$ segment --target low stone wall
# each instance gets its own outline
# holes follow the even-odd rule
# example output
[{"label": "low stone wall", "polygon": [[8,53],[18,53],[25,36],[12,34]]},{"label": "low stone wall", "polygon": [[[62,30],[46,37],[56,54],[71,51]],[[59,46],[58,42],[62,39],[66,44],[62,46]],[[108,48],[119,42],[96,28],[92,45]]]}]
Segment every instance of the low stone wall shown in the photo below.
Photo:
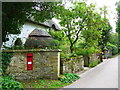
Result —
[{"label": "low stone wall", "polygon": [[[12,56],[11,61],[6,71],[7,74],[12,74],[14,78],[19,80],[24,79],[33,79],[44,78],[53,79],[57,79],[60,73],[60,50],[48,50],[42,49],[44,50],[38,49],[36,50],[3,50],[2,52],[14,53],[13,54],[13,58]],[[33,69],[31,70],[27,70],[27,55],[28,53],[32,53],[33,55]]]},{"label": "low stone wall", "polygon": [[100,60],[98,55],[96,54],[91,54],[93,55],[85,56],[83,57],[84,61],[84,66],[88,67],[93,61]]},{"label": "low stone wall", "polygon": [[61,71],[60,69],[61,73],[61,74],[68,73],[75,73],[80,71],[84,68],[82,68],[83,64],[82,66],[83,57],[81,56],[77,57],[75,57],[71,58],[69,61],[63,60],[65,59],[61,59],[61,63],[60,65]]}]

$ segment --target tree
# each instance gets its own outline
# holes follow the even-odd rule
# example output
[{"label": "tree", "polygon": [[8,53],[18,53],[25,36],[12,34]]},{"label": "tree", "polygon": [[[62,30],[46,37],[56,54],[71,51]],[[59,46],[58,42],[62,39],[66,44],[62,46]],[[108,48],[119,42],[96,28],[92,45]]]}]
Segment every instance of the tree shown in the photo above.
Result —
[{"label": "tree", "polygon": [[[88,40],[90,36],[92,41],[93,38],[96,39],[93,41],[97,42],[96,41],[100,35],[101,33],[101,31],[96,29],[100,28],[98,27],[103,24],[101,17],[95,10],[95,6],[92,4],[88,5],[84,2],[79,2],[81,3],[74,3],[74,6],[69,8],[70,9],[66,9],[62,6],[59,7],[60,13],[58,13],[57,18],[61,20],[60,24],[62,25],[60,26],[66,27],[63,30],[63,31],[68,39],[68,40],[70,43],[70,50],[72,54],[74,50],[73,48],[74,46],[81,36],[82,35],[81,32],[84,31],[84,36],[82,37],[86,38],[86,41],[88,41],[87,38]],[[91,37],[90,32],[93,35],[91,36],[95,36],[93,37]],[[95,42],[91,41],[89,42],[93,42],[93,43]],[[87,37],[85,36],[86,34],[87,36]]]},{"label": "tree", "polygon": [[107,44],[110,40],[111,38],[110,37],[110,33],[112,29],[111,25],[110,25],[108,20],[106,20],[108,19],[104,20],[104,24],[105,22],[104,26],[103,26],[100,28],[98,29],[102,31],[102,37],[100,38],[98,44],[99,42],[99,46],[101,49],[103,51]]},{"label": "tree", "polygon": [[119,50],[118,50],[120,53],[120,0],[118,3],[117,1],[117,6],[116,11],[117,9],[117,14],[118,18],[116,24],[117,28],[116,26],[116,32],[118,32],[118,43],[119,41],[118,46]]},{"label": "tree", "polygon": [[109,21],[106,17],[107,13],[107,7],[105,6],[102,8],[100,8],[101,12],[100,13],[102,17],[103,15],[103,23],[105,23],[101,25],[103,26],[101,26],[97,29],[101,30],[102,34],[102,36],[99,40],[98,45],[102,51],[103,51],[107,44],[110,40],[110,33],[112,29],[111,25],[110,25]]},{"label": "tree", "polygon": [[118,39],[118,33],[111,33],[110,36],[110,40],[109,41],[110,43],[115,45],[118,46],[119,42],[118,41],[119,37]]},{"label": "tree", "polygon": [[54,7],[56,4],[57,3],[47,2],[3,2],[2,5],[2,42],[4,42],[8,40],[7,37],[7,35],[12,34],[20,34],[20,30],[23,25],[26,21],[27,19],[31,19],[32,16],[35,20],[36,21],[40,21],[42,22],[46,20],[46,19],[50,19],[54,16],[55,12],[54,11]]}]

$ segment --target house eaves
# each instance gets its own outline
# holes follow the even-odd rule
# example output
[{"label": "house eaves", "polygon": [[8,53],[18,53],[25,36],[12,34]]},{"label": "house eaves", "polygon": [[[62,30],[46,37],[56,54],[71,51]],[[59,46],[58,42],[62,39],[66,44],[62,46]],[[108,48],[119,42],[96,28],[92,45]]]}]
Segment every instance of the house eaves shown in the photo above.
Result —
[{"label": "house eaves", "polygon": [[49,28],[52,28],[50,26],[44,23],[41,23],[30,20],[27,20],[27,22],[28,22],[39,25]]}]

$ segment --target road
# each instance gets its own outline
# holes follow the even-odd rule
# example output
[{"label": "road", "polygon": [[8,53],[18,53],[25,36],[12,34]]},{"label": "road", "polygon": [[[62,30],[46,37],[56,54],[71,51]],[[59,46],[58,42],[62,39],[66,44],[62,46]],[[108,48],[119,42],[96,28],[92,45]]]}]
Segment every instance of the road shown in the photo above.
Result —
[{"label": "road", "polygon": [[81,78],[70,85],[63,87],[66,88],[118,88],[118,55],[117,57],[109,59],[101,63],[95,67],[87,71],[80,75],[79,75]]}]

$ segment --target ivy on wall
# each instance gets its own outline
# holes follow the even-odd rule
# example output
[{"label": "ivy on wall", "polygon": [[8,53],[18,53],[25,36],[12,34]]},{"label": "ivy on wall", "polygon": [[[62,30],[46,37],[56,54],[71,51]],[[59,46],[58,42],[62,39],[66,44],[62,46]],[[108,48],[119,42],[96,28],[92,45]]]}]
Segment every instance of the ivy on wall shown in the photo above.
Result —
[{"label": "ivy on wall", "polygon": [[3,74],[5,74],[5,72],[10,62],[13,55],[13,53],[6,53],[2,52],[2,61],[1,59],[2,63],[2,66]]}]

